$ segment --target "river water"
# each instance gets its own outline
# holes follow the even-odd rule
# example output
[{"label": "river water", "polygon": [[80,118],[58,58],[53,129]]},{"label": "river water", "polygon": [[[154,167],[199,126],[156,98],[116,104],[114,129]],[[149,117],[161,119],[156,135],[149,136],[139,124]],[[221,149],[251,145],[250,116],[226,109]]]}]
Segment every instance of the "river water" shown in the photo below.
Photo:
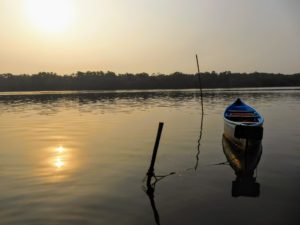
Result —
[{"label": "river water", "polygon": [[[0,93],[0,224],[4,225],[97,224],[131,225],[140,224],[257,224],[300,224],[300,149],[300,88],[262,88],[258,89],[229,89],[203,90],[204,110],[202,135],[199,143],[201,120],[201,104],[198,90],[113,91],[99,92],[28,92]],[[247,103],[255,107],[265,117],[262,155],[254,176],[259,188],[257,196],[232,196],[232,187],[236,177],[235,173],[228,163],[222,149],[223,120],[222,115],[225,107],[234,101],[236,97],[240,97]],[[158,181],[150,194],[143,180],[148,169],[159,122],[165,122],[155,166],[155,175],[170,175]]]}]

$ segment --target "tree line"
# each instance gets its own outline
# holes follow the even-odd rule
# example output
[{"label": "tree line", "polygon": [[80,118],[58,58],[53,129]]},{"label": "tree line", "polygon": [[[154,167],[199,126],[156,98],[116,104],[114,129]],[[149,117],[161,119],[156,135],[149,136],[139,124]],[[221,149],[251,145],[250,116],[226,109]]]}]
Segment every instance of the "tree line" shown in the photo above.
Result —
[{"label": "tree line", "polygon": [[60,90],[105,90],[128,89],[182,89],[199,88],[198,76],[200,75],[202,86],[204,88],[229,88],[252,87],[273,87],[296,86],[300,86],[300,73],[290,75],[267,73],[261,73],[257,72],[249,73],[232,73],[229,71],[219,73],[213,72],[206,72],[198,74],[185,74],[180,72],[176,72],[168,75],[160,74],[154,74],[150,75],[146,73],[130,74],[132,73],[120,74],[116,74],[110,71],[106,72],[101,71],[89,72],[79,72],[69,75],[60,75],[50,72],[41,72],[37,74],[28,75],[28,74],[15,75],[11,74],[0,74],[0,91],[27,91]]}]

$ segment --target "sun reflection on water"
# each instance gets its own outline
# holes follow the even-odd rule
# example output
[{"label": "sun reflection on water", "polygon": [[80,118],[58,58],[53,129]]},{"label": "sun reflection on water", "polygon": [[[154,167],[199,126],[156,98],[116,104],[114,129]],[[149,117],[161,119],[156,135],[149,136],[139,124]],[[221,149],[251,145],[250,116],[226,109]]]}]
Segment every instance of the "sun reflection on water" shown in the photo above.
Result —
[{"label": "sun reflection on water", "polygon": [[56,149],[55,149],[57,153],[63,153],[65,149],[64,148],[63,146],[58,146],[60,147],[56,147]]},{"label": "sun reflection on water", "polygon": [[65,164],[63,160],[63,158],[59,157],[57,157],[54,162],[55,167],[58,169],[62,168]]},{"label": "sun reflection on water", "polygon": [[66,149],[62,146],[59,146],[55,148],[55,152],[54,163],[53,163],[55,168],[58,169],[60,169],[64,167],[65,166],[65,162],[64,158],[66,154],[64,153],[66,153]]},{"label": "sun reflection on water", "polygon": [[40,156],[38,171],[36,175],[43,179],[47,182],[56,183],[65,181],[72,178],[73,173],[78,169],[78,162],[76,159],[77,148],[71,147],[72,143],[66,147],[64,144],[59,143],[55,145],[49,143],[45,150],[46,151],[40,151],[39,158]]}]

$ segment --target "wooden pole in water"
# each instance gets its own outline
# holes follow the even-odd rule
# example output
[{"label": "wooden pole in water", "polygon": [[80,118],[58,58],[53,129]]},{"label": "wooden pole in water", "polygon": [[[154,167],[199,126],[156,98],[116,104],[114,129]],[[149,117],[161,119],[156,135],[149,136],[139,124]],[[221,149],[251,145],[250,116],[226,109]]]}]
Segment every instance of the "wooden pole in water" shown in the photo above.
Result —
[{"label": "wooden pole in water", "polygon": [[199,83],[200,94],[201,102],[201,119],[200,132],[198,140],[197,150],[196,159],[196,163],[194,167],[195,170],[197,170],[199,161],[200,149],[201,140],[202,136],[203,128],[203,123],[204,111],[203,102],[202,85],[200,74],[200,71],[198,57],[196,53],[196,59],[198,72],[197,75]]},{"label": "wooden pole in water", "polygon": [[203,99],[202,88],[202,84],[200,75],[200,71],[198,57],[196,53],[196,59],[198,72],[197,76],[198,74],[199,85],[200,93],[201,101],[202,115],[202,117],[204,113],[203,104]]},{"label": "wooden pole in water", "polygon": [[151,163],[147,173],[148,178],[147,181],[147,185],[150,185],[151,183],[151,179],[154,174],[154,169],[156,158],[157,153],[161,136],[162,131],[164,123],[162,122],[160,122],[158,128],[156,139],[152,155]]}]

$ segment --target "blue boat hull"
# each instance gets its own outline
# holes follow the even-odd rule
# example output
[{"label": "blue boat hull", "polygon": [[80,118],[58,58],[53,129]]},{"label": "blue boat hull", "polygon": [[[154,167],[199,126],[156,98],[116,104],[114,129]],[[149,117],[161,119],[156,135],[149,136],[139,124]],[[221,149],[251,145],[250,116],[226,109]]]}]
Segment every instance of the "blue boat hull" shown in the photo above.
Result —
[{"label": "blue boat hull", "polygon": [[262,116],[252,107],[246,104],[239,99],[237,99],[234,103],[227,107],[224,113],[224,136],[238,147],[244,151],[247,147],[251,147],[248,149],[252,149],[252,146],[256,146],[261,142],[263,135],[263,124],[264,120]]}]

